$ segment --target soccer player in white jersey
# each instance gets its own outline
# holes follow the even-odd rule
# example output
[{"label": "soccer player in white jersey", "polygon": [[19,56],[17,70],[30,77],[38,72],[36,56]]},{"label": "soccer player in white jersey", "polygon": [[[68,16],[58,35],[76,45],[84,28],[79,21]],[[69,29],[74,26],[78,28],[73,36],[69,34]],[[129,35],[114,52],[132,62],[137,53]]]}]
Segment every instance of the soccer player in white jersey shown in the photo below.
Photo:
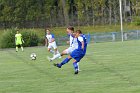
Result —
[{"label": "soccer player in white jersey", "polygon": [[[52,61],[64,55],[66,55],[71,54],[74,50],[78,48],[78,45],[77,38],[75,38],[74,27],[70,26],[68,27],[67,27],[66,31],[69,37],[69,44],[71,45],[60,54],[58,54],[54,56],[52,57],[54,58],[48,58],[49,61]],[[78,69],[80,72],[79,66],[79,62],[78,65]]]},{"label": "soccer player in white jersey", "polygon": [[[46,40],[45,38],[46,44],[44,44],[48,46],[48,51],[54,55],[60,54],[57,48],[57,46],[55,40],[53,33],[52,35],[49,29],[46,29],[46,34],[47,32],[46,36]],[[54,51],[52,49],[53,47]]]},{"label": "soccer player in white jersey", "polygon": [[66,30],[70,40],[66,43],[69,43],[70,44],[69,48],[66,49],[60,54],[55,55],[53,58],[49,58],[49,61],[52,61],[59,57],[63,56],[64,55],[70,54],[72,51],[78,47],[78,44],[76,38],[73,37],[75,37],[74,32],[74,27],[71,27],[71,26],[66,29],[68,30]]}]

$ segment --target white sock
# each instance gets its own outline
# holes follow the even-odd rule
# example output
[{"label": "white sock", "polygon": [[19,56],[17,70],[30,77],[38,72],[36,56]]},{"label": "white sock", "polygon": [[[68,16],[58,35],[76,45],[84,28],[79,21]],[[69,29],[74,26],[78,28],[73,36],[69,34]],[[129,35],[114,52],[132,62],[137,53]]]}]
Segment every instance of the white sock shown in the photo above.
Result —
[{"label": "white sock", "polygon": [[56,58],[61,57],[60,53],[55,55],[54,55],[52,59],[51,57],[51,60],[55,60]]},{"label": "white sock", "polygon": [[78,67],[78,72],[80,70],[79,67],[79,62],[77,63]]},{"label": "white sock", "polygon": [[22,52],[24,50],[22,46],[21,48]]},{"label": "white sock", "polygon": [[57,54],[60,54],[58,50],[57,49]]},{"label": "white sock", "polygon": [[54,54],[54,51],[52,50],[50,50],[50,53]]},{"label": "white sock", "polygon": [[16,51],[18,51],[18,47],[16,47]]}]

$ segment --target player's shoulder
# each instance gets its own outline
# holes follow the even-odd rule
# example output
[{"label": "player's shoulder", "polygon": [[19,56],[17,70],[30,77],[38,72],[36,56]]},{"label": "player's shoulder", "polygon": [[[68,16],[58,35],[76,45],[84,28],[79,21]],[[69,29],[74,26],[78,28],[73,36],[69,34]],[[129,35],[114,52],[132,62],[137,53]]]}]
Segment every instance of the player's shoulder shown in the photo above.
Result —
[{"label": "player's shoulder", "polygon": [[54,36],[54,34],[52,32],[50,35]]},{"label": "player's shoulder", "polygon": [[23,34],[19,33],[20,36],[23,36],[21,35]]},{"label": "player's shoulder", "polygon": [[55,35],[51,33],[52,38],[54,38]]},{"label": "player's shoulder", "polygon": [[79,41],[83,41],[83,37],[81,36],[79,36],[78,39]]},{"label": "player's shoulder", "polygon": [[17,35],[19,34],[15,34],[15,37],[19,36]]},{"label": "player's shoulder", "polygon": [[82,37],[86,37],[86,35],[84,34],[79,35]]}]

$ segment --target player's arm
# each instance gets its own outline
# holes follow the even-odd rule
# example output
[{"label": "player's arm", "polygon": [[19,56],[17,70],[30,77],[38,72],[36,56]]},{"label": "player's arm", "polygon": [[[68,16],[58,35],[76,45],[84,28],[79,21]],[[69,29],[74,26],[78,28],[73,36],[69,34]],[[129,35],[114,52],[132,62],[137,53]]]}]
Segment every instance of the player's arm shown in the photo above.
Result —
[{"label": "player's arm", "polygon": [[49,39],[45,38],[45,46],[48,46],[48,40]]},{"label": "player's arm", "polygon": [[52,38],[51,42],[54,42],[55,40],[56,39]]},{"label": "player's arm", "polygon": [[22,43],[25,43],[22,36],[21,34],[21,39]]},{"label": "player's arm", "polygon": [[16,36],[15,34],[15,45],[17,40]]},{"label": "player's arm", "polygon": [[70,41],[66,41],[67,44],[70,44]]}]

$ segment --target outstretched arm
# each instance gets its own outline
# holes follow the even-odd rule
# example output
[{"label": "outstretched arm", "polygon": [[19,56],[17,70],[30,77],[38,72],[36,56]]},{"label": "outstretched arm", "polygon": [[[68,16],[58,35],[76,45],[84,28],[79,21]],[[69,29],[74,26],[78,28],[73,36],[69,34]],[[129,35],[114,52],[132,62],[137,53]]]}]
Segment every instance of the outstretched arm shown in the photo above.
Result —
[{"label": "outstretched arm", "polygon": [[48,46],[48,40],[49,39],[45,38],[45,46]]}]

